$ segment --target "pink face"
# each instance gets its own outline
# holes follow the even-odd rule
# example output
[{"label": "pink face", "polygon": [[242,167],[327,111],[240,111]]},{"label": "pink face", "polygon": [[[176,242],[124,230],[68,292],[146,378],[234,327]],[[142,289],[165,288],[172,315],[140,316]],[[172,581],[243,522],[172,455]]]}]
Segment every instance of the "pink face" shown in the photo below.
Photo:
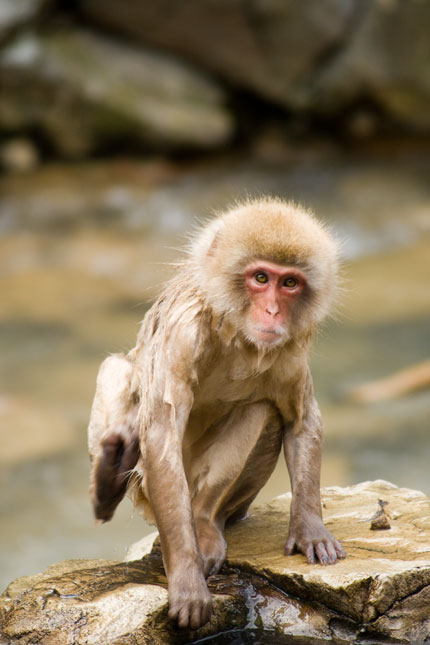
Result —
[{"label": "pink face", "polygon": [[287,333],[287,324],[290,311],[294,304],[299,298],[306,285],[306,279],[304,273],[295,267],[284,266],[265,261],[257,261],[247,266],[244,274],[246,287],[251,301],[249,316],[248,330],[251,336],[258,343],[277,345],[284,339]]}]

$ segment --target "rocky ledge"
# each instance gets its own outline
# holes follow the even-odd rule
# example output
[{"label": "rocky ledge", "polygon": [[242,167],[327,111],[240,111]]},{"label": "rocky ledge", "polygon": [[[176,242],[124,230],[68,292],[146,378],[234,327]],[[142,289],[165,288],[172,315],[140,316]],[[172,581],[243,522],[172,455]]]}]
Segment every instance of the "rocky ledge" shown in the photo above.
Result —
[{"label": "rocky ledge", "polygon": [[332,567],[308,566],[300,554],[286,558],[282,551],[287,529],[290,494],[282,495],[268,504],[253,508],[250,517],[227,530],[228,558],[220,574],[209,579],[215,612],[210,623],[196,632],[178,631],[167,619],[167,591],[159,547],[151,536],[131,548],[126,562],[72,560],[51,566],[46,572],[19,579],[10,584],[0,599],[0,643],[85,644],[164,644],[198,642],[203,638],[205,643],[348,643],[430,643],[430,500],[421,492],[395,486],[381,480],[344,488],[333,487],[322,490],[324,521],[347,549],[348,558]]}]

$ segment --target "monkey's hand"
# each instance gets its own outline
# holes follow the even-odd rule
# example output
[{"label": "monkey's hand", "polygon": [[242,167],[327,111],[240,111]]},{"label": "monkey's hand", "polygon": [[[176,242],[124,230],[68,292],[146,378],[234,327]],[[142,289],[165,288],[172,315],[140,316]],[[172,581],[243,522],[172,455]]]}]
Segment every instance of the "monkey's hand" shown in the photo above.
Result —
[{"label": "monkey's hand", "polygon": [[168,578],[169,608],[168,615],[170,619],[177,620],[179,628],[186,628],[197,629],[209,621],[212,613],[212,599],[202,572],[199,569],[195,570],[181,567],[177,571],[171,572]]},{"label": "monkey's hand", "polygon": [[297,551],[305,555],[309,564],[314,564],[318,561],[324,565],[336,563],[338,559],[346,558],[346,555],[341,545],[327,529],[325,528],[321,518],[317,515],[309,515],[291,519],[288,536],[285,546],[285,555],[291,555]]}]

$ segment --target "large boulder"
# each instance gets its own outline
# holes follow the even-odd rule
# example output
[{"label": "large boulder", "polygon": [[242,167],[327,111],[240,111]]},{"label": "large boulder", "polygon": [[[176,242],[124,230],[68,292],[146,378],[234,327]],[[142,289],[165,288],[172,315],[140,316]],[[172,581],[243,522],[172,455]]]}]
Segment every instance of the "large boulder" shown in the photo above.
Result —
[{"label": "large boulder", "polygon": [[371,101],[396,122],[416,131],[430,130],[430,74],[429,70],[430,52],[429,38],[430,20],[430,1],[424,0],[419,2],[374,0],[355,27],[344,47],[322,70],[317,80],[313,97],[320,113],[334,114],[342,105],[348,106],[363,100]]},{"label": "large boulder", "polygon": [[[309,566],[300,554],[287,558],[283,553],[291,497],[288,493],[266,505],[254,508],[249,517],[227,530],[228,558],[220,574],[209,579],[209,586],[214,596],[214,616],[209,624],[195,632],[177,630],[167,619],[167,590],[159,546],[155,545],[149,555],[153,537],[133,546],[126,562],[88,561],[68,561],[49,568],[45,573],[19,579],[10,585],[0,599],[0,642],[27,644],[109,644],[126,645],[150,643],[155,645],[194,642],[206,637],[205,643],[221,643],[235,635],[264,642],[373,643],[421,643],[430,638],[430,546],[428,540],[430,526],[429,499],[422,493],[377,480],[346,488],[333,487],[322,490],[323,512],[326,524],[345,546],[348,558],[331,567]],[[382,530],[376,530],[382,512],[385,517]]]},{"label": "large boulder", "polygon": [[351,108],[351,103],[370,104],[377,112],[379,108],[399,125],[414,130],[428,130],[430,126],[430,88],[428,34],[430,22],[430,2],[406,0],[310,0],[303,2],[288,0],[244,0],[238,3],[227,0],[154,0],[147,2],[124,0],[120,3],[115,0],[79,0],[82,10],[94,21],[146,43],[174,52],[215,72],[220,77],[295,111],[304,110],[333,117]]},{"label": "large boulder", "polygon": [[310,0],[306,2],[295,2],[291,0],[246,0],[242,2],[227,0],[190,0],[186,2],[166,0],[154,0],[149,3],[136,0],[125,0],[121,3],[111,0],[101,3],[96,0],[79,0],[83,11],[94,20],[142,41],[179,54],[215,72],[232,83],[252,90],[268,99],[290,107],[302,106],[306,88],[321,60],[327,53],[339,46],[354,15],[354,0]]},{"label": "large boulder", "polygon": [[0,45],[10,37],[21,27],[35,22],[52,3],[52,0],[0,0]]},{"label": "large boulder", "polygon": [[233,126],[231,115],[225,106],[225,95],[218,85],[204,74],[195,71],[187,65],[162,54],[124,44],[88,31],[77,29],[69,29],[42,35],[27,33],[21,34],[4,49],[0,56],[0,81],[2,88],[0,99],[0,128],[6,131],[39,131],[56,151],[70,157],[82,156],[98,148],[126,141],[131,145],[138,142],[140,146],[167,150],[212,148],[225,144],[232,134]]}]

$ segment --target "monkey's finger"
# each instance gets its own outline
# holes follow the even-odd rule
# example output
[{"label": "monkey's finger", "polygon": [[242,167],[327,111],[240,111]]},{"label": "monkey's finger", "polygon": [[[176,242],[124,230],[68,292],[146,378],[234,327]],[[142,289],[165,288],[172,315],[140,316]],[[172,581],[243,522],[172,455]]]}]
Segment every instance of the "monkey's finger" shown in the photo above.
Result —
[{"label": "monkey's finger", "polygon": [[333,542],[334,547],[336,552],[339,559],[343,559],[346,558],[346,554],[343,548],[339,542],[337,541],[339,540],[334,539]]},{"label": "monkey's finger", "polygon": [[315,549],[318,559],[319,560],[321,564],[326,565],[329,563],[329,557],[327,553],[325,545],[321,542],[320,542],[316,544]]},{"label": "monkey's finger", "polygon": [[203,623],[202,609],[199,603],[195,603],[190,610],[190,615],[189,624],[192,629],[196,629],[202,625]]},{"label": "monkey's finger", "polygon": [[202,625],[210,621],[213,610],[212,607],[212,599],[210,598],[208,602],[207,600],[204,604],[202,615]]},{"label": "monkey's finger", "polygon": [[178,616],[180,608],[175,606],[171,603],[169,602],[168,618],[171,620],[176,620]]},{"label": "monkey's finger", "polygon": [[306,557],[309,564],[315,564],[315,560],[314,547],[312,543],[309,543],[305,548],[304,553]]},{"label": "monkey's finger", "polygon": [[293,555],[295,551],[295,538],[293,537],[289,537],[285,545],[284,550],[285,555]]},{"label": "monkey's finger", "polygon": [[324,542],[328,557],[328,560],[329,564],[335,564],[337,561],[337,555],[334,547],[330,540],[327,540]]},{"label": "monkey's finger", "polygon": [[190,612],[188,604],[184,604],[180,609],[178,613],[178,617],[177,622],[179,627],[182,628],[186,628],[189,626],[190,622]]},{"label": "monkey's finger", "polygon": [[214,575],[216,575],[219,571],[223,563],[222,561],[218,560],[216,560],[212,566],[210,568],[209,573],[205,576],[208,577]]},{"label": "monkey's finger", "polygon": [[203,601],[202,603],[199,602],[194,604],[191,608],[189,626],[190,624],[191,629],[196,629],[208,622],[210,618],[212,611],[212,603],[210,602],[207,603]]}]

